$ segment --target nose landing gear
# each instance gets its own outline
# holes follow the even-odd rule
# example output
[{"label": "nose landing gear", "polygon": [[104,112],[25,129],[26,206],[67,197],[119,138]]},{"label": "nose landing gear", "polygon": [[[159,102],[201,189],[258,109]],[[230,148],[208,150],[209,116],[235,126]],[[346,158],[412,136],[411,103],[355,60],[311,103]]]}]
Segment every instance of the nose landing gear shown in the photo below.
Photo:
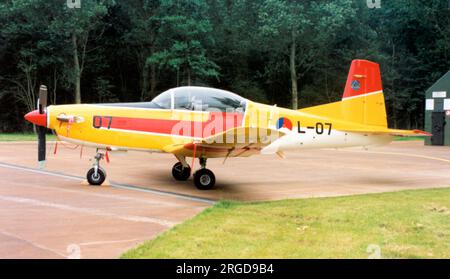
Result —
[{"label": "nose landing gear", "polygon": [[94,156],[95,161],[92,168],[87,172],[87,179],[90,185],[98,186],[102,184],[105,181],[106,177],[106,171],[102,168],[100,166],[100,160],[104,158],[105,155],[101,153],[97,153],[95,157]]}]

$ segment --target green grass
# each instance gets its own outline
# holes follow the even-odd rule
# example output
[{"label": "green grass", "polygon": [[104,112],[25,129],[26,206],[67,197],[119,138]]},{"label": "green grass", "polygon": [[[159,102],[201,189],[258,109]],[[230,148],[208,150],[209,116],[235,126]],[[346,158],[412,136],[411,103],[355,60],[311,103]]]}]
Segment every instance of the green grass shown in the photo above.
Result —
[{"label": "green grass", "polygon": [[[0,133],[0,142],[4,142],[21,141],[37,141],[37,135],[33,133]],[[47,136],[47,140],[56,140],[56,137],[53,135],[48,134]]]},{"label": "green grass", "polygon": [[368,246],[374,244],[380,246],[382,258],[450,258],[450,189],[419,190],[333,198],[321,198],[252,203],[246,203],[223,201],[204,211],[192,219],[125,253],[121,258],[365,258],[369,257]]},{"label": "green grass", "polygon": [[408,137],[394,137],[394,141],[424,141],[426,137],[422,136],[412,136]]}]

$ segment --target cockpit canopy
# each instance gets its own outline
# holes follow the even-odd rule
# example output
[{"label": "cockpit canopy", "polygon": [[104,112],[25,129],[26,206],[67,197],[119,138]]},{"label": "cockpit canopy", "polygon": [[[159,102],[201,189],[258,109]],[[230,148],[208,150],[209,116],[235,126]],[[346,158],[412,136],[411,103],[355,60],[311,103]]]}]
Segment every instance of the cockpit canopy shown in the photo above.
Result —
[{"label": "cockpit canopy", "polygon": [[162,93],[153,99],[151,103],[162,109],[176,109],[202,111],[216,111],[229,112],[244,113],[246,108],[247,100],[233,93],[226,91],[212,88],[200,87],[180,87],[168,90]]}]

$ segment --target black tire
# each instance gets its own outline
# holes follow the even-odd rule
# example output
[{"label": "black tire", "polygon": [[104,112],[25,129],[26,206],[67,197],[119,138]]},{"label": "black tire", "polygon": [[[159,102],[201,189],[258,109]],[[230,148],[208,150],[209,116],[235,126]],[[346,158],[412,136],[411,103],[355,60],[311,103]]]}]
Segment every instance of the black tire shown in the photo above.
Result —
[{"label": "black tire", "polygon": [[188,180],[191,174],[191,168],[189,167],[183,167],[183,165],[179,162],[178,162],[173,166],[172,170],[172,174],[175,179],[179,181],[184,181]]},{"label": "black tire", "polygon": [[90,169],[87,174],[87,179],[90,185],[98,186],[102,184],[105,180],[106,178],[106,174],[105,170],[99,167],[97,173],[97,177],[95,174],[95,169],[93,168]]},{"label": "black tire", "polygon": [[194,173],[194,182],[196,187],[200,190],[210,190],[214,187],[215,183],[215,176],[211,170],[207,169],[200,169]]}]

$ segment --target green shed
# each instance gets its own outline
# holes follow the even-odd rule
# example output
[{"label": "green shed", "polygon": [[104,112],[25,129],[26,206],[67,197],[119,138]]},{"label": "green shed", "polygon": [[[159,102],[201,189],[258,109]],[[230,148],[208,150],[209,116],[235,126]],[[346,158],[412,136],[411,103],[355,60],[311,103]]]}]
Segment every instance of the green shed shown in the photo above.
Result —
[{"label": "green shed", "polygon": [[[449,71],[426,91],[425,120],[425,131],[433,134],[432,137],[425,140],[425,145],[446,145],[450,146],[450,71]],[[449,125],[445,125],[448,121]]]}]

